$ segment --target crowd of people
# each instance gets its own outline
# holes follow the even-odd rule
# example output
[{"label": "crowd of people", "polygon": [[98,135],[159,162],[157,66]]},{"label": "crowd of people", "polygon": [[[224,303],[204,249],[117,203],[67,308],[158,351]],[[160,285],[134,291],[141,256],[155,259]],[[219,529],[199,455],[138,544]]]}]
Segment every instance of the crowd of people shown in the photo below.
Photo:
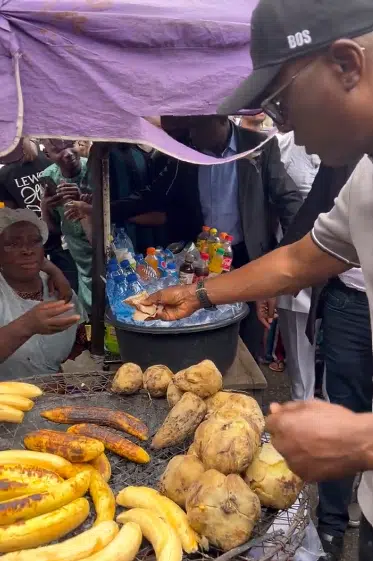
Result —
[{"label": "crowd of people", "polygon": [[[255,72],[221,108],[222,114],[196,117],[160,117],[159,125],[173,138],[205,154],[220,158],[251,150],[266,140],[269,116],[280,132],[250,156],[216,166],[190,164],[137,145],[112,145],[109,155],[112,223],[125,228],[137,251],[182,240],[195,240],[206,223],[233,235],[233,272],[192,286],[177,286],[150,296],[149,303],[163,304],[159,319],[170,320],[184,318],[203,306],[246,301],[251,311],[240,327],[240,336],[257,362],[268,353],[263,341],[280,341],[279,354],[271,369],[282,371],[286,367],[293,404],[273,405],[267,423],[275,445],[299,475],[318,482],[318,532],[328,561],[340,561],[347,524],[360,525],[360,561],[373,559],[373,455],[371,442],[373,383],[371,322],[373,287],[370,239],[373,205],[372,175],[371,142],[373,71],[373,11],[366,0],[353,0],[355,15],[329,0],[320,20],[305,1],[283,0],[280,14],[272,0],[261,0],[253,16],[252,54]],[[0,169],[0,375],[5,379],[59,371],[63,362],[87,347],[84,326],[92,310],[92,183],[89,141],[23,138],[17,158]],[[308,28],[310,13],[320,27],[312,27],[312,40],[292,35],[292,29]],[[358,496],[362,512],[350,509],[357,474],[364,472]],[[316,374],[316,353],[322,355],[322,390]],[[263,109],[241,117],[226,117],[259,107]],[[321,392],[324,401],[312,401],[317,391]],[[288,37],[285,47],[280,36]]]}]

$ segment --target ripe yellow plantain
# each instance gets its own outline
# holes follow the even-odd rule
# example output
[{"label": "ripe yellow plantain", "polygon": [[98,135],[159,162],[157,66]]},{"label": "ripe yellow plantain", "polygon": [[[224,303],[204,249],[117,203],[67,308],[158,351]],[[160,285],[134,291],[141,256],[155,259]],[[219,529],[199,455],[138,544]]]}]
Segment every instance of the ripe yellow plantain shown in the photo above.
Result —
[{"label": "ripe yellow plantain", "polygon": [[86,498],[80,498],[54,511],[23,522],[6,526],[0,527],[0,553],[5,553],[18,550],[34,548],[39,546],[44,545],[61,538],[82,524],[88,516],[89,512],[89,504]]},{"label": "ripe yellow plantain", "polygon": [[66,460],[53,454],[22,450],[8,450],[4,451],[0,451],[0,468],[8,464],[18,464],[30,467],[38,467],[50,470],[65,478],[70,477],[72,466],[72,464]]},{"label": "ripe yellow plantain", "polygon": [[51,486],[57,484],[63,481],[61,477],[51,471],[40,468],[30,468],[19,465],[9,465],[5,466],[0,466],[0,501],[3,501],[24,495],[47,490]]},{"label": "ripe yellow plantain", "polygon": [[123,526],[115,538],[102,550],[84,559],[83,561],[133,561],[139,550],[142,540],[142,533],[138,524],[129,522]]},{"label": "ripe yellow plantain", "polygon": [[135,508],[120,514],[117,518],[117,522],[124,524],[128,522],[136,522],[140,527],[143,535],[152,545],[158,561],[181,561],[183,554],[182,548],[180,540],[175,531],[170,525],[155,513],[149,509]]},{"label": "ripe yellow plantain", "polygon": [[21,411],[30,411],[34,406],[34,402],[29,398],[17,395],[9,394],[0,394],[0,405],[6,405],[12,407]]},{"label": "ripe yellow plantain", "polygon": [[3,561],[77,561],[92,555],[92,554],[100,551],[108,545],[115,537],[118,533],[118,525],[113,521],[109,522],[104,522],[99,525],[61,543],[42,547],[9,553],[5,555],[0,559]]},{"label": "ripe yellow plantain", "polygon": [[89,471],[84,471],[66,481],[55,485],[47,491],[40,493],[35,493],[0,502],[0,525],[6,525],[36,517],[45,514],[61,507],[81,497],[87,492],[90,482],[91,475]]},{"label": "ripe yellow plantain", "polygon": [[138,486],[127,486],[117,496],[116,503],[128,509],[133,508],[147,508],[159,515],[174,528],[180,539],[184,551],[189,554],[198,551],[198,547],[199,537],[194,530],[190,527],[186,513],[175,503],[166,497],[164,497],[155,490],[151,488]]},{"label": "ripe yellow plantain", "polygon": [[110,480],[111,474],[111,465],[105,453],[103,453],[94,460],[93,459],[90,463],[102,476],[107,483]]},{"label": "ripe yellow plantain", "polygon": [[91,477],[89,490],[96,510],[96,519],[94,526],[104,521],[114,520],[116,507],[115,497],[111,489],[97,470],[93,470],[91,473]]},{"label": "ripe yellow plantain", "polygon": [[6,422],[18,424],[22,423],[24,417],[24,413],[21,411],[13,407],[11,407],[7,405],[0,404],[0,422]]},{"label": "ripe yellow plantain", "polygon": [[0,382],[0,394],[10,394],[22,396],[31,399],[41,396],[43,392],[40,388],[32,384],[25,383],[21,382],[9,381]]}]

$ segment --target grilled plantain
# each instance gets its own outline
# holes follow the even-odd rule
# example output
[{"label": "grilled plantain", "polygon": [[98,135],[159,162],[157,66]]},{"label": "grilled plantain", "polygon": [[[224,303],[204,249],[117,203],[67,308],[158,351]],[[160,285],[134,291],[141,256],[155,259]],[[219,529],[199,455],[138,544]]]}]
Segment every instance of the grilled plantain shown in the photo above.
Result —
[{"label": "grilled plantain", "polygon": [[148,430],[145,424],[139,419],[121,411],[110,410],[106,408],[97,407],[69,406],[41,412],[42,417],[56,423],[68,424],[83,423],[92,423],[98,425],[106,426],[126,432],[142,440],[147,440],[148,436]]},{"label": "grilled plantain", "polygon": [[116,503],[114,495],[111,489],[97,470],[93,470],[91,473],[91,477],[89,490],[96,510],[96,519],[94,525],[95,526],[103,522],[114,520],[116,508]]},{"label": "grilled plantain", "polygon": [[51,453],[62,457],[74,463],[79,462],[88,462],[95,459],[104,452],[104,445],[98,440],[84,436],[68,434],[64,432],[49,430],[38,430],[27,434],[24,438],[25,447],[30,450]]},{"label": "grilled plantain", "polygon": [[123,437],[119,434],[107,428],[98,426],[93,424],[77,424],[79,425],[74,425],[68,429],[68,433],[79,434],[95,438],[101,441],[107,449],[127,459],[137,463],[149,463],[150,458],[147,452],[142,448]]},{"label": "grilled plantain", "polygon": [[0,404],[0,422],[5,422],[18,424],[22,423],[24,416],[24,412],[20,411],[20,410],[10,406],[4,404]]},{"label": "grilled plantain", "polygon": [[40,468],[29,468],[20,465],[0,466],[0,501],[5,501],[17,497],[38,492],[46,491],[51,485],[55,485],[64,481],[61,477],[51,471]]},{"label": "grilled plantain", "polygon": [[89,463],[102,475],[103,479],[107,482],[110,480],[111,476],[111,466],[110,462],[105,454],[106,453],[104,453],[94,460],[93,460]]},{"label": "grilled plantain", "polygon": [[91,475],[90,471],[84,471],[69,479],[61,483],[56,484],[50,487],[48,491],[26,495],[5,501],[0,503],[0,526],[11,524],[22,521],[23,522],[31,518],[51,512],[83,496],[87,491],[89,487]]},{"label": "grilled plantain", "polygon": [[89,514],[89,502],[84,498],[80,498],[54,511],[25,521],[20,523],[4,526],[0,526],[0,553],[3,553],[32,548],[47,544],[53,541],[61,538],[76,528],[85,521]]}]

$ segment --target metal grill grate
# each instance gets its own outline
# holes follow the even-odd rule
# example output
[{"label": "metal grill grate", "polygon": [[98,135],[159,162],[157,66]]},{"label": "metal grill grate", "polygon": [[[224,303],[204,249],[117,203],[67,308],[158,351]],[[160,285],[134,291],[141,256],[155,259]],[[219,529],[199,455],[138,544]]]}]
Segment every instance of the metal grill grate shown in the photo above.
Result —
[{"label": "metal grill grate", "polygon": [[[41,428],[60,430],[66,430],[68,425],[60,425],[47,421],[40,416],[40,411],[64,406],[79,405],[96,406],[125,411],[141,419],[148,426],[151,438],[163,421],[169,410],[166,399],[150,399],[146,392],[130,396],[120,396],[109,392],[113,373],[97,372],[43,376],[24,379],[23,381],[38,385],[45,393],[37,399],[33,410],[25,414],[24,422],[20,425],[13,425],[6,423],[0,423],[0,450],[23,448],[23,439],[26,433]],[[279,512],[262,509],[262,518],[254,530],[253,538],[264,535],[270,529],[271,534],[281,529],[284,533],[277,537],[269,544],[264,543],[257,547],[255,557],[256,561],[266,561],[270,559],[277,561],[290,560],[294,549],[299,545],[309,520],[308,493],[305,488],[296,504],[288,510]],[[108,453],[112,469],[110,485],[115,495],[126,485],[142,485],[156,488],[160,476],[173,456],[185,453],[190,445],[189,441],[179,446],[158,451],[150,450],[150,437],[148,442],[139,442],[136,438],[126,435],[127,438],[147,449],[151,457],[151,462],[146,465],[132,463],[114,454]],[[95,516],[93,505],[87,521],[71,535],[78,534],[91,526]],[[190,556],[191,559],[214,559],[222,553],[213,549],[209,553]],[[138,557],[140,561],[150,560],[154,555],[150,547],[144,547],[140,552]],[[238,557],[247,561],[254,559],[247,554]]]}]

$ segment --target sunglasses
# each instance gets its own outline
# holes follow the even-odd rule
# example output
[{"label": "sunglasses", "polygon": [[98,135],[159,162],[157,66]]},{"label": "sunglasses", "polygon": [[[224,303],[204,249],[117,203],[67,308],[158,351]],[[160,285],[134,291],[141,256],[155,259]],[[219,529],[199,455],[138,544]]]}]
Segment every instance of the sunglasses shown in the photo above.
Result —
[{"label": "sunglasses", "polygon": [[269,97],[264,100],[261,105],[262,111],[271,118],[274,123],[277,127],[283,127],[287,122],[287,117],[286,112],[281,101],[281,97],[285,90],[287,90],[304,71],[310,67],[315,63],[317,59],[315,59],[309,62],[290,78],[290,80],[283,85],[277,90]]}]

